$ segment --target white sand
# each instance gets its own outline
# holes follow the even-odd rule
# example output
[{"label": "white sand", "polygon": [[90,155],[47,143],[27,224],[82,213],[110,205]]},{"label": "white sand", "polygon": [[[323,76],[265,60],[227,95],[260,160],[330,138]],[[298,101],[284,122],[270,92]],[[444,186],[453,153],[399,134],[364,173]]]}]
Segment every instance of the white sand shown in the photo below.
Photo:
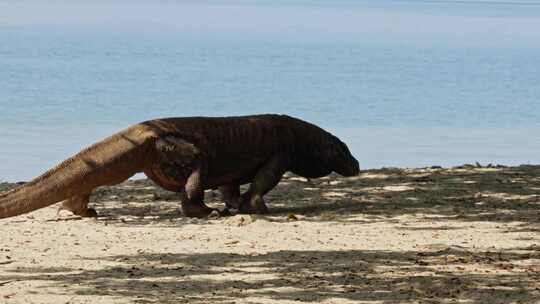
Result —
[{"label": "white sand", "polygon": [[[116,187],[100,189],[93,198],[100,217],[96,219],[71,218],[58,220],[55,206],[17,217],[2,220],[0,239],[0,303],[378,303],[540,303],[540,178],[540,167],[517,167],[513,168],[490,168],[383,170],[366,171],[358,177],[346,179],[333,177],[310,181],[290,175],[267,197],[272,216],[237,215],[232,217],[206,220],[187,219],[179,214],[177,196],[155,188],[147,182],[129,182]],[[206,200],[217,204],[218,198],[209,191]]]}]

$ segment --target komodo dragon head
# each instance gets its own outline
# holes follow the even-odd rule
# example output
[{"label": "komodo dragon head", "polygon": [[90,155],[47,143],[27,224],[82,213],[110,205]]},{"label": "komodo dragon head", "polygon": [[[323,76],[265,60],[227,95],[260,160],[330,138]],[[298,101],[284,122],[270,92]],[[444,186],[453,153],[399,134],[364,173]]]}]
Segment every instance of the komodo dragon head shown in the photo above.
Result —
[{"label": "komodo dragon head", "polygon": [[349,150],[346,144],[344,143],[338,138],[330,134],[330,138],[329,140],[330,144],[324,147],[322,151],[321,160],[328,168],[337,173],[344,176],[355,176],[359,174],[359,162],[354,157]]},{"label": "komodo dragon head", "polygon": [[299,150],[293,166],[292,173],[309,178],[315,178],[322,177],[334,172],[344,176],[355,176],[359,174],[359,163],[351,153],[345,143],[335,136],[325,131],[319,129],[321,132],[312,132],[318,135],[311,137],[307,135],[302,142],[302,146]]}]

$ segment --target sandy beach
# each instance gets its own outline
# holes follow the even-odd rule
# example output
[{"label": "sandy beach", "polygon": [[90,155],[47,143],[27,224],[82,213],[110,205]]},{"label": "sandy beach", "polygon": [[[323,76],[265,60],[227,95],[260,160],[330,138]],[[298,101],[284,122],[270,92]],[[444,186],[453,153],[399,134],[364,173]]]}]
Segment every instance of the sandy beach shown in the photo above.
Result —
[{"label": "sandy beach", "polygon": [[[100,216],[96,219],[85,219],[57,213],[57,205],[13,218],[3,219],[0,237],[0,303],[379,303],[540,303],[540,166],[502,167],[463,166],[458,168],[396,169],[368,170],[353,178],[329,177],[310,181],[289,174],[267,198],[271,212],[268,216],[239,215],[209,219],[191,219],[181,216],[177,195],[157,188],[146,180],[129,181],[118,186],[100,188],[91,199]],[[221,206],[217,192],[208,191],[206,195],[208,204]],[[3,190],[14,185],[2,183]]]}]

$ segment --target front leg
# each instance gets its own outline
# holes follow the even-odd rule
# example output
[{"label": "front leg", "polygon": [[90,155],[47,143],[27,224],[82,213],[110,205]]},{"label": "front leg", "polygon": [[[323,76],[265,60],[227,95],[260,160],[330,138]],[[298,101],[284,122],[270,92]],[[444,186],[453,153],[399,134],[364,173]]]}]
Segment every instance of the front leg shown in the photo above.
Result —
[{"label": "front leg", "polygon": [[287,155],[279,154],[275,156],[267,163],[258,170],[247,192],[242,195],[241,205],[239,209],[241,213],[252,213],[265,214],[269,212],[264,200],[263,196],[275,187],[279,182],[285,172],[289,169],[290,163],[290,159]]}]

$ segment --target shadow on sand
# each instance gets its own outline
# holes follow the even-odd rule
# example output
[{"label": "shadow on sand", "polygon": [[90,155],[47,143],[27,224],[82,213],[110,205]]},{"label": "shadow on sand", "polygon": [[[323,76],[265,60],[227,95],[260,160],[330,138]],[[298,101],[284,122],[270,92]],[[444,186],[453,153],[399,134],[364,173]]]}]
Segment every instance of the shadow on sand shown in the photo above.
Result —
[{"label": "shadow on sand", "polygon": [[[427,217],[432,216],[441,219],[454,219],[462,221],[523,222],[523,229],[529,231],[540,231],[540,167],[530,166],[491,168],[479,168],[470,166],[450,169],[385,169],[365,171],[358,177],[348,178],[331,177],[310,181],[287,174],[278,187],[265,196],[273,216],[278,217],[289,214],[305,215],[307,220],[320,221],[353,221],[359,213],[375,220],[386,219],[409,214],[413,215],[422,214]],[[170,220],[181,216],[179,198],[177,194],[160,189],[147,180],[127,182],[115,187],[104,187],[97,190],[91,199],[98,211],[105,219],[114,220],[124,216],[131,217],[130,224],[144,224]],[[215,207],[223,206],[216,191],[206,191],[206,202]]]},{"label": "shadow on sand", "polygon": [[[144,254],[117,256],[104,256],[100,260],[113,261],[118,265],[95,270],[56,268],[18,268],[15,274],[1,276],[2,281],[19,280],[23,275],[25,280],[42,280],[66,286],[65,293],[75,295],[106,295],[131,298],[137,303],[232,303],[239,300],[246,302],[264,299],[310,302],[328,299],[388,303],[455,303],[540,303],[540,291],[537,283],[540,279],[540,247],[532,246],[501,251],[469,251],[459,247],[448,247],[430,252],[418,251],[343,250],[337,251],[278,251],[255,255],[218,252],[201,254]],[[540,167],[521,166],[512,168],[484,168],[468,167],[449,169],[422,169],[409,170],[387,169],[366,171],[357,177],[345,179],[330,178],[308,181],[290,175],[267,197],[272,213],[269,218],[284,218],[291,214],[303,215],[307,221],[360,223],[357,216],[362,215],[362,222],[387,220],[404,215],[423,215],[424,217],[469,222],[485,221],[499,223],[518,222],[513,231],[539,231]],[[116,187],[100,189],[92,199],[105,220],[116,220],[125,216],[134,218],[125,225],[165,224],[179,217],[177,195],[157,190],[147,181],[131,181]],[[219,199],[209,191],[207,196],[209,203],[218,203]],[[416,230],[453,229],[427,227],[405,227]]]},{"label": "shadow on sand", "polygon": [[[540,292],[535,286],[540,277],[538,273],[539,266],[517,266],[521,261],[540,258],[540,251],[536,248],[515,249],[517,253],[478,252],[474,254],[453,248],[434,252],[350,251],[281,251],[258,255],[243,255],[226,253],[188,254],[143,254],[132,256],[111,256],[103,259],[122,263],[118,266],[93,271],[61,268],[33,268],[19,269],[14,277],[4,276],[0,280],[17,280],[23,272],[25,280],[44,280],[65,286],[67,295],[89,295],[123,297],[132,298],[134,303],[229,303],[259,299],[297,301],[309,303],[328,299],[388,303],[452,303],[457,301],[469,303],[537,303],[540,299]],[[458,270],[466,263],[474,265],[475,271],[465,273]],[[457,271],[439,271],[437,266],[443,264]],[[521,268],[518,275],[515,271],[516,267]],[[510,267],[514,272],[507,272]]]},{"label": "shadow on sand", "polygon": [[410,170],[392,169],[370,170],[357,177],[345,179],[322,179],[305,182],[298,178],[290,177],[281,184],[279,191],[271,192],[268,196],[269,201],[274,202],[273,213],[278,214],[294,213],[306,215],[311,220],[353,221],[357,215],[362,214],[375,219],[390,219],[397,216],[421,214],[427,218],[431,217],[443,220],[506,222],[522,222],[524,231],[540,231],[540,167],[530,166],[491,168],[481,168],[468,166],[454,169],[414,169]]}]

